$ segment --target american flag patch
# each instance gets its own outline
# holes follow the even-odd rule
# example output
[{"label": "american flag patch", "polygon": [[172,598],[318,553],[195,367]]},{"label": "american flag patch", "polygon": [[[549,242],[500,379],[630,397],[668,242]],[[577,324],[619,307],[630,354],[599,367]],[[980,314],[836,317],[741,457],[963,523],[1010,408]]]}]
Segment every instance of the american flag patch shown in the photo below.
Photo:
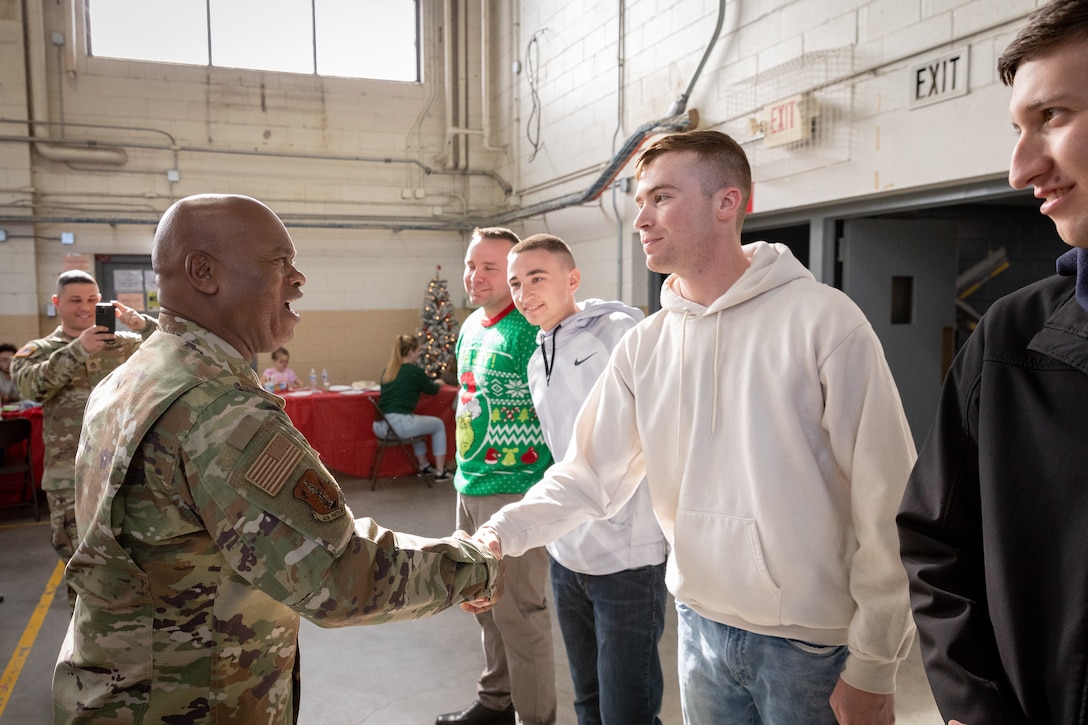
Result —
[{"label": "american flag patch", "polygon": [[245,476],[246,480],[272,496],[276,496],[282,488],[293,468],[303,456],[303,450],[294,444],[284,435],[277,433],[250,467]]}]

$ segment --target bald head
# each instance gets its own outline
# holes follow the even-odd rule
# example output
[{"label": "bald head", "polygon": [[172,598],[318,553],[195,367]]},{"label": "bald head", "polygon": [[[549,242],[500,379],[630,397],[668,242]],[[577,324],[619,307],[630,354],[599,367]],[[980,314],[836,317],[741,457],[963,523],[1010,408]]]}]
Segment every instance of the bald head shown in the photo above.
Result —
[{"label": "bald head", "polygon": [[190,252],[198,250],[218,255],[228,241],[236,236],[237,231],[251,224],[254,219],[274,220],[276,225],[282,226],[279,220],[267,206],[253,198],[239,195],[204,194],[183,198],[167,209],[157,226],[152,251],[152,263],[154,271],[160,278],[160,291],[163,286],[163,277],[174,280],[183,273],[185,259]]},{"label": "bald head", "polygon": [[291,339],[298,315],[290,309],[290,302],[302,296],[301,287],[306,278],[294,266],[295,247],[280,219],[264,204],[248,196],[207,194],[183,198],[165,212],[157,227],[152,250],[152,265],[158,279],[160,303],[164,312],[188,319],[223,337],[246,356],[272,350]]}]

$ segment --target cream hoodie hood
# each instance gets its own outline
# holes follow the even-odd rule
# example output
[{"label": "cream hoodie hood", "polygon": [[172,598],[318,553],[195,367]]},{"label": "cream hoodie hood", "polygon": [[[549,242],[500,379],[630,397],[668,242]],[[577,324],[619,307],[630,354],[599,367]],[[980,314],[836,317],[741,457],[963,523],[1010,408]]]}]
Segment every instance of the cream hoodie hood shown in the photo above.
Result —
[{"label": "cream hoodie hood", "polygon": [[[687,332],[689,328],[688,321],[697,318],[712,318],[714,322],[713,358],[710,362],[712,371],[719,370],[721,352],[721,328],[722,312],[745,303],[757,296],[798,279],[815,280],[811,273],[789,253],[783,255],[778,252],[779,247],[785,249],[784,245],[772,245],[758,243],[750,247],[750,267],[724,294],[707,307],[683,298],[673,288],[675,277],[671,276],[663,283],[661,293],[661,306],[663,310],[679,314],[681,322],[679,357],[685,359]],[[715,386],[712,396],[711,434],[716,430],[718,414],[717,404],[719,397]],[[683,376],[685,365],[679,367],[677,401],[683,400]],[[713,380],[717,383],[718,377],[713,374]]]}]

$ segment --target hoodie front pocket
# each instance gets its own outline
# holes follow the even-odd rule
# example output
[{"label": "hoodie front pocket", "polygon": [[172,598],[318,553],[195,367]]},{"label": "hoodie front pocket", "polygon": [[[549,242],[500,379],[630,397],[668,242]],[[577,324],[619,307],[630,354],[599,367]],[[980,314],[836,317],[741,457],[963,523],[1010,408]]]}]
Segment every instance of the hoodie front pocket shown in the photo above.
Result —
[{"label": "hoodie front pocket", "polygon": [[781,592],[767,568],[755,520],[705,512],[679,510],[676,517],[674,554],[680,578],[678,595],[680,599],[728,617],[737,617],[754,625],[776,626],[781,624]]}]

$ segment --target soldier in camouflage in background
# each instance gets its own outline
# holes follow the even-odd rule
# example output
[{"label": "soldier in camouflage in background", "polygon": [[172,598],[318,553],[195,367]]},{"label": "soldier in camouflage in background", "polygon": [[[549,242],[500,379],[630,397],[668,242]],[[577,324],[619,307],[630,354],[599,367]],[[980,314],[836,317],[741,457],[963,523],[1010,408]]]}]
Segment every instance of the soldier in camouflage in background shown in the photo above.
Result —
[{"label": "soldier in camouflage in background", "polygon": [[369,519],[354,520],[339,486],[283,411],[283,399],[265,391],[248,363],[257,352],[269,352],[291,339],[298,318],[290,303],[301,297],[305,276],[294,267],[295,248],[284,225],[266,206],[249,197],[204,195],[181,200],[166,211],[156,232],[152,257],[162,304],[158,332],[90,397],[77,464],[79,530],[85,534],[67,570],[79,598],[53,677],[54,722],[196,723],[200,722],[287,723],[296,721],[299,705],[298,632],[301,615],[325,628],[428,616],[463,600],[497,595],[498,564],[490,553],[461,538],[425,539],[388,531]]},{"label": "soldier in camouflage in background", "polygon": [[[129,332],[109,333],[106,327],[95,325],[95,306],[102,299],[96,280],[85,271],[73,270],[60,274],[52,301],[61,320],[60,326],[48,337],[26,343],[15,355],[12,362],[12,376],[22,395],[43,405],[44,470],[41,484],[49,503],[52,546],[66,563],[71,558],[76,544],[74,462],[87,399],[91,390],[131,355],[156,327],[155,320],[117,302],[113,302],[121,321],[140,335]],[[68,587],[69,604],[74,604],[74,592]]]}]

